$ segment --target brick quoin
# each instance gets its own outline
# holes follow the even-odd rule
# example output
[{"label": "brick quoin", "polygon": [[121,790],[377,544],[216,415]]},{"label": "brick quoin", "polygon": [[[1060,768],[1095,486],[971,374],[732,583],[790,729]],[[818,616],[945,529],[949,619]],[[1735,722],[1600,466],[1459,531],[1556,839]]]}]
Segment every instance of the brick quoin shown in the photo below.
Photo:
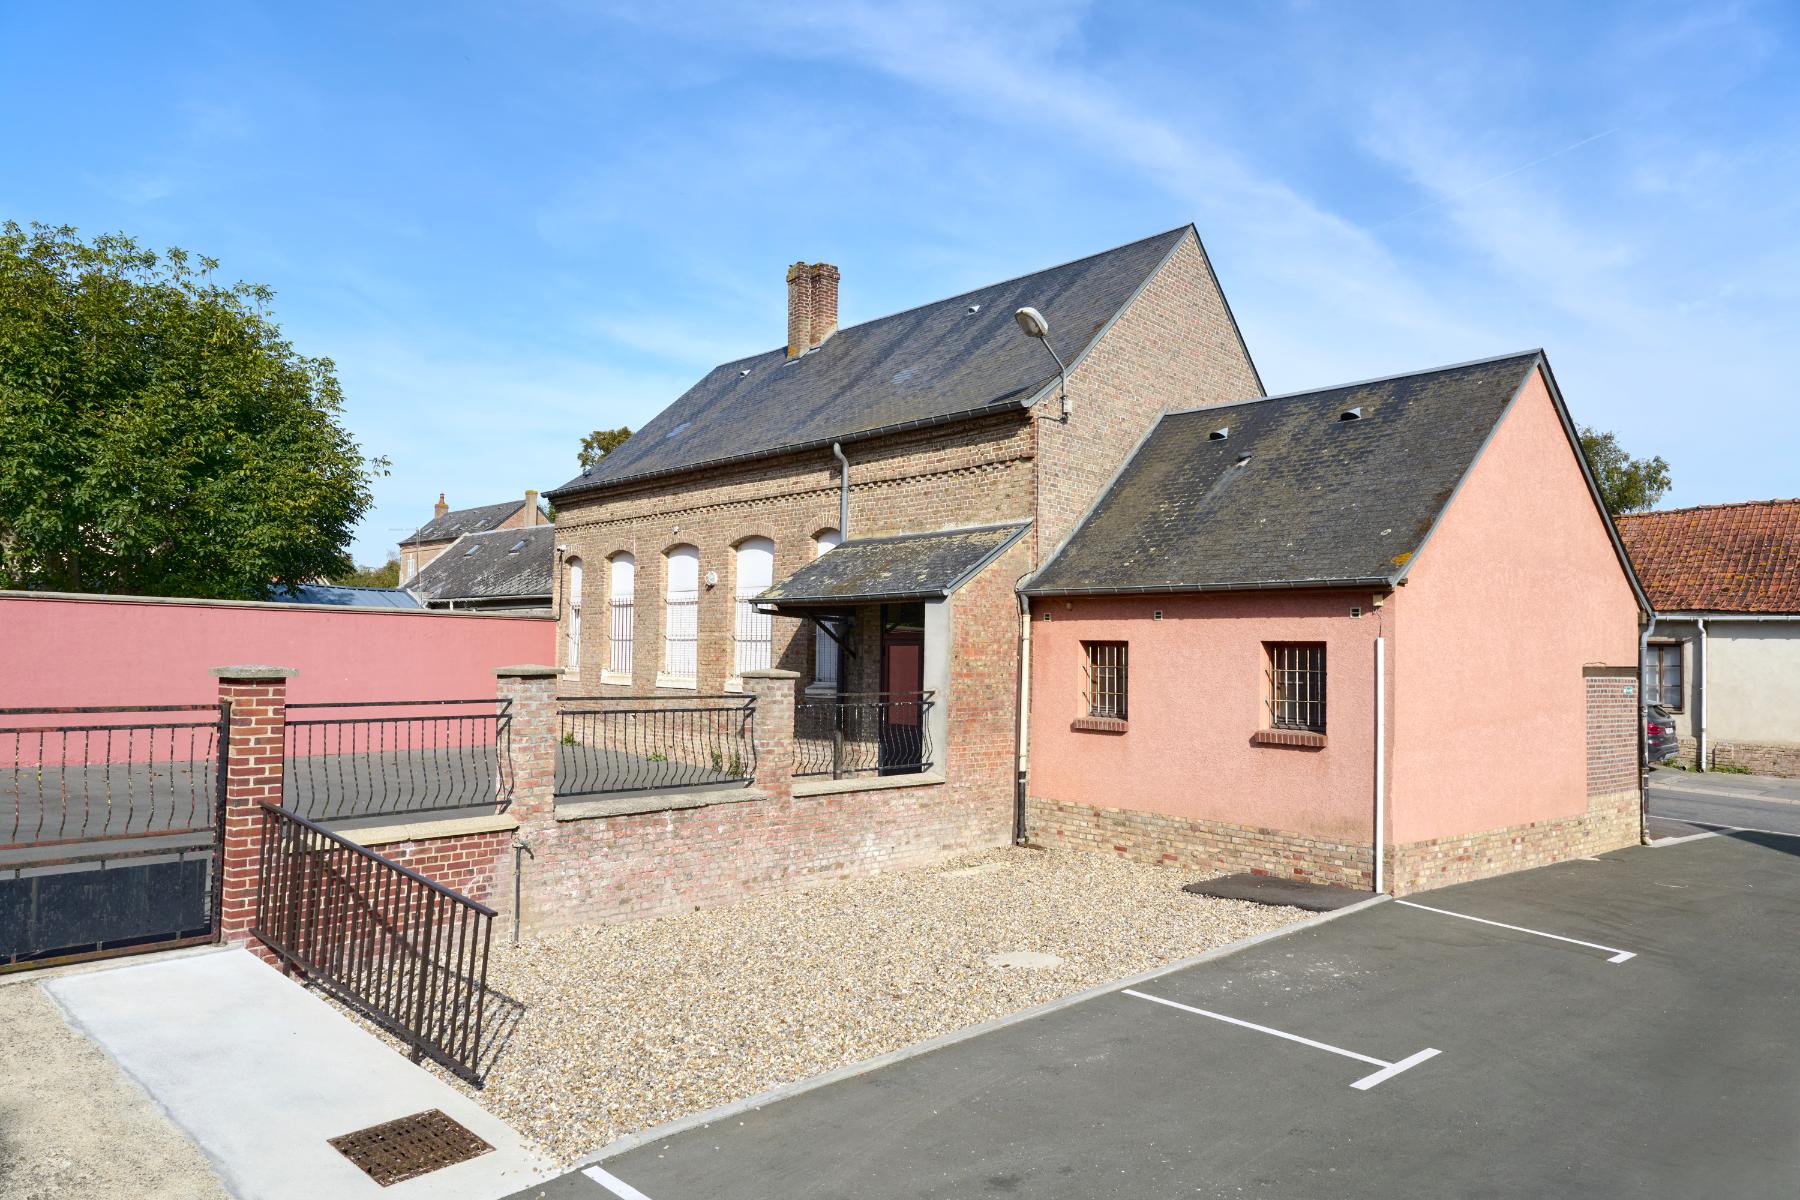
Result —
[{"label": "brick quoin", "polygon": [[286,717],[286,681],[298,672],[289,668],[257,665],[214,668],[220,704],[229,706],[224,793],[219,922],[221,942],[244,946],[273,965],[276,956],[250,934],[255,915],[262,837],[262,803],[282,804]]}]

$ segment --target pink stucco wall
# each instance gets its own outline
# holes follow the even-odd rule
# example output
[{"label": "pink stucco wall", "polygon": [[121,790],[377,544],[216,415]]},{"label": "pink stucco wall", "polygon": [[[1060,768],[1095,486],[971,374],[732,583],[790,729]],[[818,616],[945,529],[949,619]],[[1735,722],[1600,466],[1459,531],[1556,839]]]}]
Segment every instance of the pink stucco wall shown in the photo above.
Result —
[{"label": "pink stucco wall", "polygon": [[485,697],[495,695],[494,666],[554,662],[554,619],[398,611],[360,611],[302,606],[44,597],[15,594],[0,595],[0,707],[207,703],[217,698],[212,666],[263,664],[298,668],[287,693],[291,702]]},{"label": "pink stucco wall", "polygon": [[[1276,829],[1352,842],[1367,841],[1372,833],[1374,638],[1392,630],[1392,608],[1373,609],[1368,592],[1266,592],[1234,594],[1038,600],[1033,603],[1030,792],[1033,797]],[[1264,641],[1318,641],[1326,644],[1329,685],[1326,746],[1320,750],[1256,745],[1250,739],[1265,723]],[[1129,728],[1124,734],[1075,730],[1070,723],[1084,715],[1084,640],[1121,640],[1129,643]]]},{"label": "pink stucco wall", "polygon": [[1586,807],[1585,663],[1631,667],[1636,661],[1637,605],[1541,375],[1534,372],[1423,549],[1398,598],[1405,633],[1395,644],[1391,838],[1404,843],[1582,814]]}]

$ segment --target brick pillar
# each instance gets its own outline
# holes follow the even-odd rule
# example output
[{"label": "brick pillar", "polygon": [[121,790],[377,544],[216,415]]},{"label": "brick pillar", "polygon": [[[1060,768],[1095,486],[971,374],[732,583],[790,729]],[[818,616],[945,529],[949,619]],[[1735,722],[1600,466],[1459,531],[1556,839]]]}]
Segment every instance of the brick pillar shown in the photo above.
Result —
[{"label": "brick pillar", "polygon": [[756,759],[754,786],[773,800],[791,799],[795,764],[795,689],[799,673],[782,669],[746,671],[742,677],[745,689],[754,698],[756,709],[753,722]]},{"label": "brick pillar", "polygon": [[556,687],[560,672],[557,667],[542,665],[517,665],[496,668],[497,694],[502,701],[509,701],[509,752],[501,757],[501,799],[511,801],[508,811],[520,821],[522,837],[528,838],[527,829],[554,822],[554,780],[558,730]]},{"label": "brick pillar", "polygon": [[[220,864],[220,938],[228,945],[251,942],[249,931],[255,914],[262,835],[261,804],[265,801],[278,805],[282,802],[285,737],[286,681],[298,673],[293,668],[253,665],[214,668],[220,703],[229,706],[228,744],[224,780],[223,860]],[[257,943],[250,947],[270,958]]]}]

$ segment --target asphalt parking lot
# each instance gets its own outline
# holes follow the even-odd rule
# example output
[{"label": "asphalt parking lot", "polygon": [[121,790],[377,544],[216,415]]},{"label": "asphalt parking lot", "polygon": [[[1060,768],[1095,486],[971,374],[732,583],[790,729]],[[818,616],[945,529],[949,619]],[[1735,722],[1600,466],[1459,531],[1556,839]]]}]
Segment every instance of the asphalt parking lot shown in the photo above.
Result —
[{"label": "asphalt parking lot", "polygon": [[1794,1034],[1800,983],[1800,838],[1735,834],[1607,855],[1379,904],[1200,965],[641,1146],[521,1196],[679,1200],[820,1197],[1514,1197],[1791,1197],[1800,1193],[1800,1058]]}]

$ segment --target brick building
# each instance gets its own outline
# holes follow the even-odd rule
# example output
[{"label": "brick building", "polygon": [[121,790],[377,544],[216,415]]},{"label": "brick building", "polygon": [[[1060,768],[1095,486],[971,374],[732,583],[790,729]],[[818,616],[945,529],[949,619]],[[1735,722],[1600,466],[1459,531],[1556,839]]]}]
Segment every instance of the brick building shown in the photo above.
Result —
[{"label": "brick building", "polygon": [[442,492],[435,505],[433,518],[399,543],[401,554],[400,586],[409,586],[416,576],[461,537],[465,535],[503,529],[529,528],[550,523],[549,516],[541,509],[537,490],[526,490],[523,499],[451,511]]},{"label": "brick building", "polygon": [[[1061,540],[1163,409],[1260,396],[1261,384],[1194,228],[1185,226],[1123,247],[841,330],[837,328],[837,269],[798,263],[787,273],[788,344],[718,367],[598,464],[548,494],[558,512],[556,591],[564,696],[737,692],[745,672],[771,667],[795,671],[800,738],[820,712],[862,708],[878,750],[888,813],[908,812],[894,846],[860,852],[868,861],[901,862],[1009,839],[1014,822],[1020,707],[1022,610],[1015,586]],[[1013,314],[1029,306],[1049,324],[1047,340],[1028,336]]]}]

